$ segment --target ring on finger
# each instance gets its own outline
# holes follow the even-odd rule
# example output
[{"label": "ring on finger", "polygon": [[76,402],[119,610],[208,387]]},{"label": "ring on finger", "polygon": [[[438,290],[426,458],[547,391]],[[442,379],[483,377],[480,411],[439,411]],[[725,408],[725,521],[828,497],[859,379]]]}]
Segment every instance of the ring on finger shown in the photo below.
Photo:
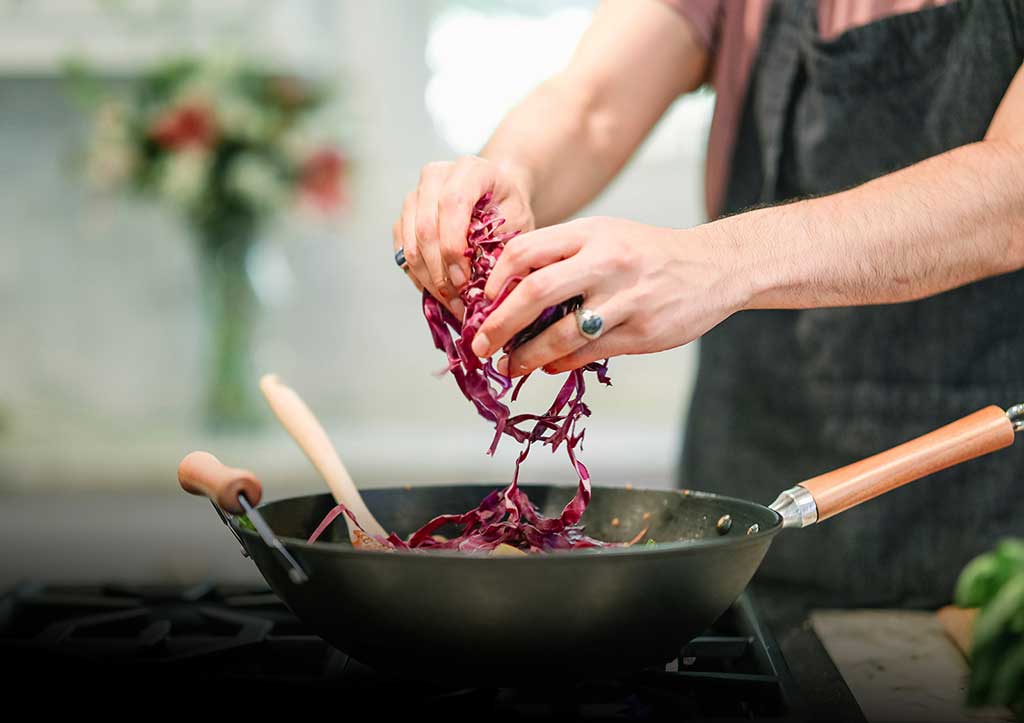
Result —
[{"label": "ring on finger", "polygon": [[604,319],[596,312],[590,309],[581,308],[575,311],[575,315],[578,329],[581,335],[590,340],[594,340],[601,336],[605,327]]},{"label": "ring on finger", "polygon": [[404,250],[404,246],[398,248],[394,255],[395,262],[398,266],[404,270],[408,270],[408,266]]}]

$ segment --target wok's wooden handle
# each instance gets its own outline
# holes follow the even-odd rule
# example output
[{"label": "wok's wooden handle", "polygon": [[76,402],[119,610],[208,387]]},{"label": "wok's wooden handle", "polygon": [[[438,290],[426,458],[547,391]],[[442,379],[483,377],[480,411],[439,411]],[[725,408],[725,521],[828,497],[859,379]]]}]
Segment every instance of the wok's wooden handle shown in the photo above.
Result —
[{"label": "wok's wooden handle", "polygon": [[[293,389],[283,383],[274,374],[267,374],[260,379],[260,389],[276,417],[304,452],[324,479],[337,503],[344,505],[353,513],[364,530],[371,535],[387,536],[386,532],[370,512],[322,426],[309,408]],[[351,534],[353,528],[349,519],[345,516]]]},{"label": "wok's wooden handle", "polygon": [[262,493],[261,485],[251,471],[226,466],[212,454],[202,451],[195,451],[183,458],[178,467],[178,477],[180,485],[185,491],[195,495],[206,496],[216,503],[222,510],[234,514],[242,514],[244,511],[238,500],[239,494],[244,493],[249,503],[254,506],[259,503]]},{"label": "wok's wooden handle", "polygon": [[819,522],[900,486],[946,468],[1009,446],[1014,442],[1014,424],[1004,410],[995,406],[990,406],[915,439],[876,455],[799,483],[813,495],[817,508]]}]

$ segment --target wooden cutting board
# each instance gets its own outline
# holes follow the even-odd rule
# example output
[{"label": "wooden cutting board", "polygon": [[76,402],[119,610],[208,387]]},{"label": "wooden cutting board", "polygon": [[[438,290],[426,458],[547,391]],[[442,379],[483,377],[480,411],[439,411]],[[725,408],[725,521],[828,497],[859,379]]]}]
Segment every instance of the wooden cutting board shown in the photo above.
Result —
[{"label": "wooden cutting board", "polygon": [[964,656],[968,657],[971,646],[973,625],[978,613],[978,609],[967,609],[949,605],[938,610],[937,615],[939,621],[946,633],[953,641]]},{"label": "wooden cutting board", "polygon": [[[966,709],[963,704],[969,670],[963,655],[947,634],[944,625],[934,612],[894,610],[824,610],[811,613],[810,623],[869,721],[942,721],[1015,720],[1009,711],[998,709]],[[964,617],[955,615],[959,631],[964,627]]]}]

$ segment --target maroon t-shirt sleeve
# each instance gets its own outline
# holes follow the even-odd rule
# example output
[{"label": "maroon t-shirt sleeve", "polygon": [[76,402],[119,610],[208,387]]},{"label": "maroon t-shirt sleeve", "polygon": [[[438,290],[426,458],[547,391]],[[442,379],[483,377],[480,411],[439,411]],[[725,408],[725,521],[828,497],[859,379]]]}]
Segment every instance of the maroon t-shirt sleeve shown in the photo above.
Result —
[{"label": "maroon t-shirt sleeve", "polygon": [[717,27],[720,20],[723,0],[661,0],[687,20],[692,27],[698,39],[709,51],[713,50],[717,34]]}]

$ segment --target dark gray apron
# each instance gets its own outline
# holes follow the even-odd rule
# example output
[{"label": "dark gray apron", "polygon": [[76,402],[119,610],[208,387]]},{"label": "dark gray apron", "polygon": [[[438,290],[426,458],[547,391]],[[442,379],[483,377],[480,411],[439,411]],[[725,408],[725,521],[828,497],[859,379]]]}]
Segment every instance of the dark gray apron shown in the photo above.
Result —
[{"label": "dark gray apron", "polygon": [[[729,319],[701,339],[698,378],[688,420],[682,469],[683,484],[767,503],[789,485],[899,443],[988,404],[1008,405],[1024,401],[1024,271],[976,283],[914,303],[852,308],[743,312]],[[1004,92],[1024,59],[1024,0],[965,0],[937,8],[883,19],[825,42],[820,37],[813,2],[777,2],[771,10],[751,78],[723,211],[729,214],[751,206],[841,190],[969,142],[982,139]],[[758,578],[804,586],[812,604],[929,606],[947,602],[962,565],[1003,536],[1024,533],[1024,443],[920,481],[808,529],[787,531],[775,541]]]}]

